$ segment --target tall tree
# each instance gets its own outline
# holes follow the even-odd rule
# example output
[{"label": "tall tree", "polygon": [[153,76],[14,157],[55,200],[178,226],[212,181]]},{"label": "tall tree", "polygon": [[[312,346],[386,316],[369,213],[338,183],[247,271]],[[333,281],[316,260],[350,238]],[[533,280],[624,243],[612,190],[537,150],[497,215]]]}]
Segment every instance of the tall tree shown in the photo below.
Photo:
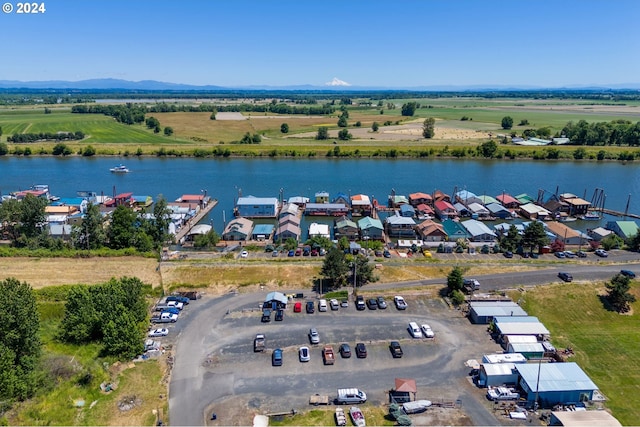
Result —
[{"label": "tall tree", "polygon": [[282,123],[280,129],[281,133],[286,134],[289,132],[289,125],[286,123]]},{"label": "tall tree", "polygon": [[318,128],[318,129],[316,137],[317,140],[324,140],[328,139],[328,128],[326,127],[322,127],[322,126]]},{"label": "tall tree", "polygon": [[509,116],[506,116],[502,118],[501,125],[503,129],[511,129],[513,125],[513,118]]},{"label": "tall tree", "polygon": [[32,395],[36,385],[35,370],[38,364],[41,353],[41,344],[39,336],[40,323],[36,300],[31,287],[25,282],[21,283],[16,278],[8,278],[0,282],[0,306],[4,312],[0,324],[0,399],[6,400],[18,399],[22,400]]},{"label": "tall tree", "polygon": [[376,277],[373,275],[374,270],[373,266],[369,262],[369,258],[358,254],[353,261],[354,265],[355,281],[355,286],[359,288],[366,284],[370,282],[376,281]]},{"label": "tall tree", "polygon": [[46,218],[45,209],[48,204],[48,200],[44,198],[34,196],[28,193],[25,198],[21,202],[20,207],[21,215],[20,213],[21,233],[28,237],[35,237],[44,233],[43,226],[46,222]]},{"label": "tall tree", "polygon": [[628,276],[618,273],[612,278],[610,282],[606,284],[607,292],[608,294],[607,299],[616,310],[621,313],[628,312],[630,308],[630,303],[634,303],[636,299],[635,296],[629,293],[631,280]]},{"label": "tall tree", "polygon": [[426,118],[423,123],[423,131],[422,133],[424,138],[430,139],[431,137],[432,139],[435,134],[435,119],[430,117],[431,118]]},{"label": "tall tree", "polygon": [[379,124],[377,122],[373,122],[373,123],[371,127],[371,128],[373,132],[377,132],[379,129]]},{"label": "tall tree", "polygon": [[136,229],[135,224],[137,219],[135,212],[125,206],[119,205],[113,212],[107,234],[108,240],[108,246],[113,249],[123,249],[135,246],[135,240]]},{"label": "tall tree", "polygon": [[447,276],[447,286],[449,290],[449,294],[452,295],[456,291],[460,291],[463,289],[464,281],[463,275],[464,273],[461,267],[455,266]]},{"label": "tall tree", "polygon": [[133,317],[132,313],[124,309],[121,304],[115,308],[121,314],[107,322],[104,327],[103,350],[103,354],[108,355],[114,355],[126,359],[130,359],[143,352],[144,349],[143,340],[144,335],[139,325]]},{"label": "tall tree", "polygon": [[500,240],[500,248],[506,251],[515,251],[522,243],[522,237],[514,224],[511,224],[508,230],[506,235]]},{"label": "tall tree", "polygon": [[103,219],[98,206],[90,202],[80,225],[73,227],[72,236],[75,247],[88,250],[100,248],[104,245],[106,237],[103,225]]},{"label": "tall tree", "polygon": [[326,279],[329,280],[329,284],[331,288],[337,288],[343,286],[346,282],[347,275],[349,268],[346,262],[344,252],[335,247],[329,250],[324,259],[320,274]]},{"label": "tall tree", "polygon": [[338,138],[341,140],[349,140],[352,138],[352,134],[346,129],[341,129],[338,134]]},{"label": "tall tree", "polygon": [[164,128],[164,135],[167,136],[172,136],[174,132],[173,128],[169,126],[168,126]]},{"label": "tall tree", "polygon": [[101,327],[98,313],[93,303],[92,296],[87,285],[77,285],[70,288],[65,305],[65,313],[59,328],[59,336],[61,340],[77,344],[86,343],[98,338],[101,334],[99,331]]},{"label": "tall tree", "polygon": [[545,245],[549,243],[549,238],[546,233],[542,222],[538,221],[532,221],[525,227],[522,242],[524,247],[529,247],[529,252],[533,252],[534,247],[540,248]]},{"label": "tall tree", "polygon": [[415,102],[409,102],[402,105],[401,114],[403,116],[413,116],[417,107],[417,103]]},{"label": "tall tree", "polygon": [[158,196],[153,208],[153,216],[148,222],[147,234],[150,236],[156,248],[161,248],[169,238],[169,225],[171,221],[170,214],[171,214],[166,199],[160,194]]}]

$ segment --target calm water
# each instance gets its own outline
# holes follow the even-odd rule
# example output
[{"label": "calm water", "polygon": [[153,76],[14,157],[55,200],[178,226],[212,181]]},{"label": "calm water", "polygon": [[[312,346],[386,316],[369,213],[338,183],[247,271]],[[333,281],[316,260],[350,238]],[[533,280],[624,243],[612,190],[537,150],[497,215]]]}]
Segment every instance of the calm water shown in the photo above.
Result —
[{"label": "calm water", "polygon": [[[90,190],[107,195],[124,192],[132,192],[136,195],[162,195],[171,201],[183,194],[198,194],[205,189],[208,195],[219,200],[219,204],[210,216],[218,232],[222,230],[223,210],[228,221],[239,192],[260,197],[280,197],[280,190],[285,199],[294,196],[312,197],[318,191],[328,191],[332,199],[339,192],[347,194],[368,194],[384,205],[393,188],[397,194],[407,195],[417,191],[431,193],[437,188],[452,195],[455,188],[466,189],[479,195],[485,194],[495,196],[505,191],[512,195],[527,193],[535,199],[540,189],[547,191],[546,197],[556,192],[571,192],[590,201],[595,188],[605,189],[607,208],[624,211],[630,193],[631,197],[629,212],[640,213],[640,165],[614,163],[507,161],[441,160],[271,159],[251,159],[75,158],[31,157],[21,158],[0,156],[0,192],[4,194],[29,187],[34,184],[48,184],[52,194],[63,197],[73,197],[78,190]],[[121,162],[132,170],[129,174],[118,175],[110,173],[109,169]]]}]

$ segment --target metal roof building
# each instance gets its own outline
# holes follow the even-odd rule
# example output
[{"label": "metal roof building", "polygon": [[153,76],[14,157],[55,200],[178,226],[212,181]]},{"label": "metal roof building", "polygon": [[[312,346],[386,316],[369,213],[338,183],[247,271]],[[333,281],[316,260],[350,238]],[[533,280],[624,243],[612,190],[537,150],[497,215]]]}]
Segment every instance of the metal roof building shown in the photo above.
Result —
[{"label": "metal roof building", "polygon": [[506,208],[500,204],[498,203],[490,203],[486,205],[486,209],[490,212],[492,216],[503,219],[510,218],[513,216],[511,212]]},{"label": "metal roof building", "polygon": [[473,301],[469,303],[469,316],[473,323],[482,324],[488,324],[497,316],[527,316],[528,314],[516,303],[512,301]]},{"label": "metal roof building", "polygon": [[515,363],[484,363],[480,366],[478,382],[480,386],[490,386],[513,385],[517,384],[519,376],[517,371],[515,369]]},{"label": "metal roof building", "polygon": [[527,401],[533,404],[536,400],[536,394],[540,406],[544,408],[554,406],[558,404],[573,404],[592,399],[594,391],[599,389],[577,364],[572,362],[564,363],[544,363],[516,364],[515,368],[520,376],[519,384],[526,394]]},{"label": "metal roof building", "polygon": [[265,240],[269,238],[273,232],[275,226],[271,224],[257,224],[254,228],[252,234],[252,240]]},{"label": "metal roof building", "polygon": [[469,238],[473,241],[480,242],[489,242],[494,241],[497,236],[492,230],[483,223],[474,219],[461,222],[462,226],[467,230],[471,237]]},{"label": "metal roof building", "polygon": [[497,332],[501,335],[539,335],[546,336],[551,335],[549,331],[542,323],[538,322],[512,322],[508,323],[502,322],[496,325]]},{"label": "metal roof building", "polygon": [[543,358],[545,350],[541,342],[529,343],[522,343],[510,342],[508,345],[507,350],[509,353],[520,354],[529,359],[539,359]]},{"label": "metal roof building", "polygon": [[483,356],[482,362],[488,364],[516,363],[527,363],[527,358],[521,354],[517,353],[498,353],[494,354],[489,354]]},{"label": "metal roof building", "polygon": [[579,427],[589,427],[593,426],[604,427],[612,427],[623,426],[620,422],[609,413],[603,410],[588,410],[586,411],[552,411],[549,423],[552,426]]},{"label": "metal roof building", "polygon": [[277,214],[279,204],[277,198],[273,197],[266,197],[264,198],[260,197],[249,196],[237,198],[236,209],[238,215],[247,218],[262,217],[275,218]]}]

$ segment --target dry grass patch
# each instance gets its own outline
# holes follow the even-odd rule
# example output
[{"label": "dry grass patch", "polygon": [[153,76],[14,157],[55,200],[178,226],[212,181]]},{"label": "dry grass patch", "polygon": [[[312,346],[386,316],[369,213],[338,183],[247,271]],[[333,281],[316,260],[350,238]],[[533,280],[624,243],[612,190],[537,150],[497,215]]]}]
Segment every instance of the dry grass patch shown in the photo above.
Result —
[{"label": "dry grass patch", "polygon": [[126,276],[139,278],[143,283],[147,283],[155,287],[160,285],[160,276],[156,271],[157,261],[151,258],[135,257],[102,257],[77,259],[73,258],[16,258],[0,258],[0,269],[2,278],[13,277],[28,283],[35,289],[55,285],[78,284],[94,284],[106,282],[113,277],[119,277]]}]

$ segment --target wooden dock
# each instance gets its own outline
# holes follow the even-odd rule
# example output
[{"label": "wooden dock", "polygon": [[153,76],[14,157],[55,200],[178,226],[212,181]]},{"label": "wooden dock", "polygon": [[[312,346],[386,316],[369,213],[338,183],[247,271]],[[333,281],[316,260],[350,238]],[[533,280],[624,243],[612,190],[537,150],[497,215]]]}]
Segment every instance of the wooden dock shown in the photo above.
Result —
[{"label": "wooden dock", "polygon": [[613,216],[624,217],[628,217],[636,219],[640,219],[640,215],[631,213],[627,213],[613,210],[604,208],[606,209],[601,210],[602,213],[608,214]]},{"label": "wooden dock", "polygon": [[215,207],[218,203],[217,199],[211,199],[206,205],[199,210],[197,214],[193,217],[184,225],[178,230],[175,236],[176,242],[180,242],[192,229],[203,218]]}]

